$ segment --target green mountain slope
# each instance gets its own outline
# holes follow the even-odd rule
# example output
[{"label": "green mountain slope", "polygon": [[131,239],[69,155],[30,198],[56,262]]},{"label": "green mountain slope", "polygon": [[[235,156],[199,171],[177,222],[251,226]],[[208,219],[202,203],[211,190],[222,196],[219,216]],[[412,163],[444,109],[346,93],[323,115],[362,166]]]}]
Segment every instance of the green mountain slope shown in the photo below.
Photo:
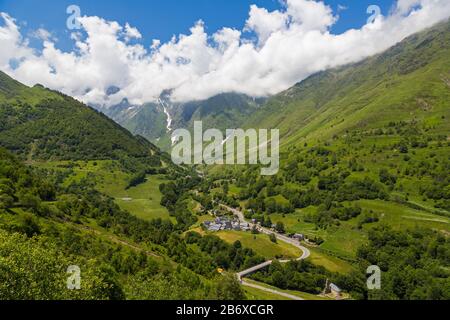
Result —
[{"label": "green mountain slope", "polygon": [[[276,176],[261,177],[258,166],[217,166],[205,168],[206,176],[211,180],[213,200],[242,208],[247,220],[254,219],[266,227],[274,225],[289,234],[303,234],[307,240],[306,245],[312,246],[310,261],[331,270],[347,274],[352,267],[357,271],[344,280],[336,278],[335,283],[354,297],[377,299],[448,299],[450,295],[450,157],[450,22],[445,22],[406,39],[384,53],[356,64],[317,74],[288,90],[273,97],[250,117],[244,125],[248,128],[280,128],[281,134],[280,171]],[[317,292],[303,281],[296,283],[292,279],[304,277],[305,270],[279,266],[252,275],[254,279],[283,289],[304,290],[310,293]],[[366,267],[377,264],[382,270],[382,289],[366,292]]]},{"label": "green mountain slope", "polygon": [[119,126],[102,114],[67,96],[46,89],[41,86],[30,88],[20,84],[3,73],[0,73],[0,145],[30,160],[35,159],[116,159],[123,155],[143,158],[152,156],[158,149],[144,139],[134,137],[131,133]]},{"label": "green mountain slope", "polygon": [[347,130],[366,130],[382,127],[393,121],[415,120],[433,128],[436,133],[448,132],[448,122],[441,117],[449,117],[450,85],[450,23],[448,22],[410,37],[383,53],[356,64],[324,72],[314,75],[290,89],[270,99],[268,103],[249,118],[245,125],[247,127],[277,128],[281,130],[282,144],[286,145],[303,143],[307,140],[329,139],[337,135],[345,134]]},{"label": "green mountain slope", "polygon": [[[231,93],[223,93],[205,100],[182,103],[172,103],[169,98],[163,95],[159,103],[150,103],[140,106],[132,106],[125,101],[119,105],[108,108],[101,109],[105,114],[115,121],[135,134],[143,136],[164,150],[168,150],[171,145],[171,130],[182,128],[192,129],[195,121],[203,121],[205,129],[213,128],[217,128],[224,131],[230,128],[239,128],[246,118],[259,108],[265,99],[254,99],[243,94]],[[170,117],[170,129],[168,126],[168,113]]]},{"label": "green mountain slope", "polygon": [[[167,132],[167,118],[163,111],[158,105],[154,104],[145,104],[133,118],[125,120],[121,124],[135,134],[139,134],[148,139],[157,143],[160,138],[164,136]],[[148,123],[152,123],[153,125],[149,127]]]},{"label": "green mountain slope", "polygon": [[126,99],[121,104],[100,110],[103,112],[109,117],[134,134],[142,136],[156,144],[167,134],[167,117],[161,105],[160,104],[152,103],[145,104],[141,106],[131,106]]},{"label": "green mountain slope", "polygon": [[264,99],[254,99],[246,95],[234,93],[226,93],[217,95],[206,100],[186,103],[176,106],[172,112],[174,115],[173,125],[177,128],[192,128],[195,121],[203,121],[204,129],[215,128],[224,131],[227,129],[239,128],[247,117],[257,110]]}]

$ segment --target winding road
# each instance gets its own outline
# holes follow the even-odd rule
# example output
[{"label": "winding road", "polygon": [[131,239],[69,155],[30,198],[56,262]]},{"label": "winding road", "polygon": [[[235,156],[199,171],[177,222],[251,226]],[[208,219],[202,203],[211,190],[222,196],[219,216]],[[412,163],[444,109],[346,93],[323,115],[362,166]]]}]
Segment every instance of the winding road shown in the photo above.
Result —
[{"label": "winding road", "polygon": [[[297,296],[278,291],[268,288],[244,281],[243,277],[256,271],[271,265],[274,260],[270,260],[263,263],[237,273],[238,280],[240,281],[242,285],[254,288],[279,295],[290,299],[297,300],[305,300]],[[299,241],[295,239],[290,238],[286,236],[268,229],[261,226],[257,226],[259,232],[269,235],[274,234],[278,240],[294,246],[298,248],[303,252],[302,256],[295,260],[299,261],[307,259],[311,254],[309,249],[301,245]],[[231,212],[238,217],[241,222],[248,223],[252,229],[255,225],[246,221],[244,215],[241,211],[226,205],[221,204],[221,206]],[[292,260],[280,260],[279,263],[286,263]]]},{"label": "winding road", "polygon": [[[307,259],[310,255],[309,249],[301,245],[299,241],[295,239],[293,239],[281,234],[260,226],[257,226],[259,232],[269,235],[274,234],[278,240],[294,246],[298,248],[303,252],[302,256],[297,259],[298,261]],[[240,211],[231,207],[221,204],[222,207],[228,210],[238,217],[241,222],[245,223],[249,223],[249,224],[252,229],[255,225],[246,221],[243,213]],[[282,260],[279,262],[285,263],[291,260]]]},{"label": "winding road", "polygon": [[243,281],[241,283],[242,285],[260,290],[274,294],[293,300],[306,300],[304,299],[299,297],[288,293],[282,292],[269,288],[261,286],[256,284]]}]

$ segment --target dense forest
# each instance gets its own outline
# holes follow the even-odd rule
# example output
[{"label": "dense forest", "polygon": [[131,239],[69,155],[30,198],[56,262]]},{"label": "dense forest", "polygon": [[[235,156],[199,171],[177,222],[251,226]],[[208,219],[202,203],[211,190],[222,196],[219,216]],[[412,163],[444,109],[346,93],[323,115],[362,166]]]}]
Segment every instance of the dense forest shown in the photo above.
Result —
[{"label": "dense forest", "polygon": [[[238,270],[245,265],[262,261],[251,250],[243,248],[238,242],[232,246],[215,237],[204,237],[191,233],[184,238],[170,221],[158,219],[148,222],[139,219],[122,210],[109,198],[96,191],[86,182],[65,187],[51,184],[48,179],[48,172],[36,171],[21,164],[16,157],[0,149],[0,235],[2,239],[0,246],[0,266],[3,271],[0,292],[1,299],[143,299],[198,299],[230,297],[228,289],[232,290],[237,282],[234,278],[217,276],[217,266],[227,267],[228,258],[233,258],[234,263],[230,270]],[[65,288],[66,270],[69,265],[78,265],[84,271],[82,291],[70,291]],[[228,251],[229,256],[223,257],[217,254],[218,250]],[[110,234],[109,240],[102,239],[99,234]],[[152,252],[145,250],[150,244],[155,246]],[[239,289],[237,298],[242,297],[242,293]]]}]

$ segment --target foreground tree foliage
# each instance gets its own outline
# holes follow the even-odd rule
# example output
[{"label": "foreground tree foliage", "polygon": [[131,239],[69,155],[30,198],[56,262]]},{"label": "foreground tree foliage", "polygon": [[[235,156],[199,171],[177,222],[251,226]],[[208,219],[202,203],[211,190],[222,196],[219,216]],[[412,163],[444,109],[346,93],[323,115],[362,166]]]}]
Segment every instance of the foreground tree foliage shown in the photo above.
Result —
[{"label": "foreground tree foliage", "polygon": [[226,273],[220,281],[217,287],[217,299],[222,300],[245,300],[245,295],[239,282],[234,274]]},{"label": "foreground tree foliage", "polygon": [[[25,236],[18,234],[10,234],[0,229],[0,300],[43,300],[66,299],[101,299],[124,298],[119,286],[109,278],[105,268],[91,260],[83,261],[73,257],[69,257],[59,252],[56,246],[49,239],[39,238],[29,239]],[[81,290],[67,290],[67,268],[71,265],[79,264],[82,271],[82,283]]]}]

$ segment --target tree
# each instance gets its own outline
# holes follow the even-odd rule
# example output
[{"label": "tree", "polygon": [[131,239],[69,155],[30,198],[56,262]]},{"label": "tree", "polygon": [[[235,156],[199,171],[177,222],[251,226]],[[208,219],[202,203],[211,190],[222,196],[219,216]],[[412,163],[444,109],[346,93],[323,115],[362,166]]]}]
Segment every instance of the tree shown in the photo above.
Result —
[{"label": "tree", "polygon": [[285,227],[283,222],[280,221],[276,223],[275,230],[279,233],[284,234],[285,232]]},{"label": "tree", "polygon": [[276,199],[270,198],[268,199],[266,199],[265,204],[266,209],[269,214],[271,213],[275,213],[277,210],[277,204],[275,200]]},{"label": "tree", "polygon": [[223,191],[225,195],[227,195],[229,191],[229,185],[228,181],[225,181],[223,184]]},{"label": "tree", "polygon": [[21,216],[19,220],[19,224],[15,227],[16,231],[23,233],[30,237],[37,235],[40,233],[40,228],[36,219],[33,215],[29,213],[25,213],[25,214]]},{"label": "tree", "polygon": [[395,185],[397,181],[397,177],[396,176],[391,174],[384,168],[380,170],[379,174],[380,182],[381,182],[387,185]]},{"label": "tree", "polygon": [[270,217],[266,215],[263,219],[263,221],[262,225],[267,228],[271,228],[272,226],[272,221]]},{"label": "tree", "polygon": [[144,171],[140,171],[142,172],[139,172],[133,176],[132,176],[128,185],[125,189],[129,189],[145,182],[146,178],[146,172]]},{"label": "tree", "polygon": [[0,209],[6,209],[11,208],[14,202],[14,200],[11,195],[5,194],[0,194]]},{"label": "tree", "polygon": [[275,235],[276,234],[271,233],[270,235],[269,233],[269,238],[271,242],[276,243],[277,243],[277,239]]},{"label": "tree", "polygon": [[238,240],[234,242],[233,247],[237,250],[242,248],[242,243]]},{"label": "tree", "polygon": [[272,282],[274,285],[275,286],[279,288],[284,289],[286,288],[286,280],[283,275],[280,271],[275,271],[272,275]]},{"label": "tree", "polygon": [[[54,244],[47,239],[34,238],[30,239],[16,233],[12,235],[0,229],[0,272],[0,300],[63,300],[76,299],[101,300],[113,298],[109,295],[112,290],[111,281],[105,278],[103,271],[98,268],[95,262],[84,264],[60,252]],[[78,263],[82,272],[81,285],[81,290],[67,290],[67,267]]]},{"label": "tree", "polygon": [[246,298],[244,293],[235,275],[229,273],[225,273],[218,283],[216,291],[218,301],[219,300],[243,300]]},{"label": "tree", "polygon": [[404,154],[408,153],[409,150],[408,149],[407,145],[404,143],[400,143],[398,146],[400,152]]},{"label": "tree", "polygon": [[29,209],[35,210],[35,211],[39,208],[40,204],[40,199],[36,196],[30,193],[23,193],[19,195],[19,201],[22,206]]}]

